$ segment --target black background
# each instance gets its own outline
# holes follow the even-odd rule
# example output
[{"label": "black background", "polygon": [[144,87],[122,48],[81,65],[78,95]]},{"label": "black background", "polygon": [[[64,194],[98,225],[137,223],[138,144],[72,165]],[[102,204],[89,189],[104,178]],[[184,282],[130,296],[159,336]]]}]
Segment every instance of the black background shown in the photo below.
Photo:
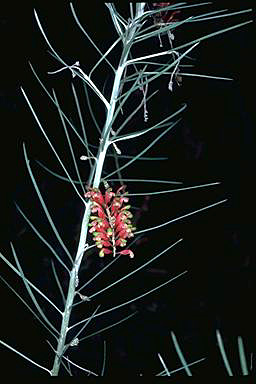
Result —
[{"label": "black background", "polygon": [[[241,373],[237,349],[237,336],[243,336],[248,358],[255,350],[253,299],[255,271],[253,201],[255,125],[254,69],[255,65],[254,23],[201,43],[192,55],[196,60],[193,72],[233,78],[233,82],[184,77],[182,87],[175,87],[173,94],[167,88],[169,78],[164,78],[151,89],[160,88],[156,101],[148,104],[149,118],[148,124],[185,102],[189,105],[181,122],[147,155],[168,156],[168,161],[155,163],[142,161],[124,171],[125,177],[154,178],[183,181],[185,186],[220,181],[221,185],[200,190],[155,196],[147,200],[138,197],[131,202],[142,208],[136,224],[139,230],[162,222],[226,198],[228,202],[210,210],[177,222],[157,231],[148,232],[135,249],[134,263],[124,259],[108,273],[91,285],[88,294],[92,293],[155,255],[180,238],[184,241],[137,275],[103,294],[96,303],[82,305],[75,315],[76,321],[94,309],[101,302],[102,310],[134,297],[184,271],[189,272],[169,285],[141,300],[97,320],[90,326],[92,331],[117,321],[135,310],[139,311],[135,317],[116,327],[84,342],[70,354],[73,360],[95,371],[100,371],[104,339],[107,346],[106,374],[154,374],[163,369],[156,355],[159,351],[169,365],[169,370],[181,366],[171,342],[170,331],[174,331],[183,348],[188,362],[207,356],[206,361],[193,368],[195,374],[226,374],[216,346],[215,329],[221,329],[236,376]],[[46,72],[59,68],[59,64],[50,57],[33,15],[33,7],[37,11],[51,42],[65,61],[72,65],[78,59],[86,74],[99,57],[79,30],[72,17],[68,2],[62,2],[56,10],[49,1],[6,5],[1,9],[1,87],[0,91],[1,123],[1,252],[12,259],[9,242],[12,240],[22,265],[30,278],[54,300],[56,287],[52,281],[48,250],[36,240],[34,234],[16,211],[13,201],[17,201],[24,211],[61,253],[53,234],[47,232],[48,225],[34,191],[24,161],[22,142],[26,142],[29,157],[51,165],[56,163],[30,112],[20,91],[22,85],[45,125],[65,157],[67,152],[57,115],[31,73],[28,63],[30,60],[49,88],[56,87],[58,93],[69,110],[75,110],[70,101],[70,73],[64,71],[57,75],[48,76]],[[1,284],[2,309],[1,322],[1,339],[46,366],[50,366],[53,356],[45,340],[48,336],[17,299]],[[66,183],[55,179],[31,161],[38,183],[59,229],[71,251],[75,252],[82,209],[80,202]],[[106,7],[100,2],[77,2],[73,3],[82,23],[104,52],[116,36]],[[187,24],[175,33],[175,44],[256,17],[254,12],[217,21]],[[1,346],[1,355],[15,374],[46,375]],[[213,9],[241,10],[253,7],[253,0],[226,1],[183,12],[181,17]],[[81,272],[81,279],[88,279],[105,264],[92,254]],[[101,89],[105,85],[107,95],[111,86],[111,78],[105,69],[96,73],[95,80]],[[1,274],[21,293],[25,293],[13,274],[1,261]],[[146,144],[146,138],[120,147],[124,153],[134,154]],[[157,190],[158,185],[132,185],[128,186],[130,193]],[[136,52],[156,52],[159,48],[159,39],[155,39]],[[131,130],[144,126],[143,117],[138,115],[131,125]],[[125,15],[127,4],[122,3],[120,12]],[[89,138],[97,144],[95,134],[90,131]],[[133,101],[136,106],[142,95],[138,94]],[[64,272],[61,276],[64,286],[67,282]],[[99,119],[104,119],[99,108]],[[54,313],[49,313],[50,318],[54,320]],[[168,42],[164,39],[164,46],[168,47]],[[148,136],[149,141],[157,136]]]}]

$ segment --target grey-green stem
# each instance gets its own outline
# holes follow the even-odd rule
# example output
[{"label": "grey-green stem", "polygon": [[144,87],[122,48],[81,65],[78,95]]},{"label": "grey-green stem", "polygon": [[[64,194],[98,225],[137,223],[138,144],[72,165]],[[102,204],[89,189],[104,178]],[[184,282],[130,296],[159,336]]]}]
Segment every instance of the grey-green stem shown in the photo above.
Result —
[{"label": "grey-green stem", "polygon": [[[103,167],[108,147],[110,145],[109,138],[112,126],[112,121],[114,114],[117,100],[121,87],[122,76],[125,69],[128,56],[132,43],[135,32],[138,27],[137,23],[132,22],[127,27],[126,35],[123,40],[123,49],[119,65],[116,71],[109,107],[107,110],[105,125],[103,129],[97,156],[95,173],[92,186],[98,188],[100,184]],[[76,292],[76,287],[78,283],[78,274],[83,255],[86,249],[88,228],[91,208],[90,207],[90,202],[85,204],[85,210],[81,226],[80,238],[76,255],[70,275],[69,285],[65,307],[62,317],[60,336],[57,347],[57,352],[55,356],[53,367],[51,371],[51,376],[58,376],[59,370],[69,328],[69,323],[74,299]],[[136,14],[134,20],[142,15],[144,11],[145,3],[138,3],[136,6]],[[89,178],[92,179],[92,173]],[[94,172],[93,168],[90,172]]]}]

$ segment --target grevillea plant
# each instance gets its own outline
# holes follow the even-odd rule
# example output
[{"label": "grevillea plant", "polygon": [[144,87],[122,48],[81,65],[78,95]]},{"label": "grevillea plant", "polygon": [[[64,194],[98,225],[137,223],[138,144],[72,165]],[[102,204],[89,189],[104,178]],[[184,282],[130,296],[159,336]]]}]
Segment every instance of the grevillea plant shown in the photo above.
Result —
[{"label": "grevillea plant", "polygon": [[[117,37],[105,52],[93,41],[82,24],[72,2],[70,9],[76,23],[88,41],[96,50],[100,56],[87,74],[83,68],[83,52],[75,63],[66,62],[52,45],[52,40],[41,22],[40,9],[34,11],[35,20],[52,56],[56,61],[57,68],[48,72],[49,76],[58,77],[60,72],[69,72],[76,83],[71,84],[71,94],[75,102],[79,123],[74,123],[61,106],[55,90],[49,91],[30,62],[30,67],[43,92],[48,96],[59,116],[71,154],[75,178],[63,161],[65,154],[60,154],[50,137],[51,129],[45,129],[29,95],[29,90],[21,89],[24,98],[45,140],[63,171],[61,175],[38,161],[38,165],[72,187],[83,211],[75,252],[71,252],[56,226],[34,173],[27,148],[27,144],[23,144],[25,164],[50,228],[54,233],[58,246],[52,245],[22,209],[19,203],[15,203],[18,211],[42,243],[49,249],[53,275],[63,302],[58,305],[53,297],[49,297],[27,278],[18,257],[14,243],[10,244],[15,263],[0,253],[1,259],[23,282],[32,302],[28,304],[6,280],[2,280],[49,333],[49,350],[53,359],[47,367],[8,344],[7,340],[0,340],[1,345],[8,348],[51,376],[58,376],[61,372],[72,375],[72,369],[79,369],[82,374],[99,375],[105,372],[95,372],[73,361],[69,354],[74,346],[83,349],[81,342],[87,338],[83,333],[87,326],[97,318],[144,297],[184,275],[186,271],[170,277],[163,283],[138,294],[137,296],[101,311],[98,310],[101,303],[96,297],[126,280],[128,285],[130,277],[176,246],[182,239],[176,241],[145,262],[140,264],[140,252],[135,251],[135,243],[143,233],[153,231],[189,216],[224,203],[227,199],[220,200],[161,223],[159,214],[156,225],[136,229],[133,214],[133,197],[142,193],[129,193],[124,190],[134,191],[134,186],[144,183],[151,185],[180,183],[169,180],[125,178],[121,173],[137,160],[154,161],[154,157],[143,156],[178,124],[186,105],[182,105],[176,110],[151,125],[148,104],[158,91],[148,94],[152,84],[161,77],[168,77],[167,86],[171,98],[175,97],[175,87],[180,86],[183,77],[190,76],[226,80],[232,80],[204,74],[193,74],[184,71],[184,60],[190,59],[190,53],[204,40],[245,25],[251,21],[245,21],[194,39],[181,44],[175,44],[175,35],[187,23],[192,24],[230,15],[226,10],[214,11],[208,10],[194,16],[193,11],[195,7],[208,5],[210,3],[189,3],[176,1],[167,3],[129,3],[126,16],[122,16],[113,3],[103,4]],[[91,283],[121,258],[127,263],[139,263],[133,270],[90,295],[86,291]],[[97,258],[102,256],[107,263],[90,279],[86,280],[82,268],[90,254]],[[103,66],[112,74],[110,94],[105,88],[101,91],[94,74],[97,68]],[[86,130],[80,105],[81,101],[76,88],[81,85],[91,120],[95,127],[95,133]],[[143,149],[129,154],[129,146],[121,146],[127,141],[133,143],[142,136],[146,138],[149,133],[157,134],[154,138],[146,141]],[[217,186],[218,182],[144,193],[148,196],[206,187]],[[77,320],[73,309],[83,304],[85,314],[88,302],[96,307],[92,312]],[[139,126],[137,131],[130,131],[129,124],[138,113],[143,115],[144,126]],[[126,106],[135,95],[141,96],[138,106],[127,112]],[[149,42],[154,40],[158,44],[151,44],[154,50],[141,54],[137,47],[147,47]],[[100,118],[95,114],[94,103],[96,97],[102,110]],[[59,275],[63,273],[67,276],[67,283],[65,287]],[[168,42],[168,50],[163,49],[163,38]],[[188,17],[183,16],[183,11],[192,13]],[[250,10],[231,13],[240,15]],[[133,313],[117,322],[127,320]],[[99,334],[102,330],[96,329],[93,334]],[[97,135],[97,145],[92,141]],[[113,327],[116,323],[107,326]]]}]

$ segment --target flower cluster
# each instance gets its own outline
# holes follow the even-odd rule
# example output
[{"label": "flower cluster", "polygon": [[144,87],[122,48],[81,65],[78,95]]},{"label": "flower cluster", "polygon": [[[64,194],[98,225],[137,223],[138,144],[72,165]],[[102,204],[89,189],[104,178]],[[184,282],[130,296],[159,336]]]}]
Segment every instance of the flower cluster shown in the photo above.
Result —
[{"label": "flower cluster", "polygon": [[[117,247],[126,247],[127,239],[133,236],[133,232],[136,228],[132,224],[130,220],[133,216],[129,210],[131,205],[123,205],[129,201],[125,191],[126,186],[122,186],[114,193],[110,187],[106,190],[104,196],[98,188],[88,188],[88,192],[84,196],[91,199],[92,204],[91,211],[94,215],[90,217],[91,221],[89,225],[91,227],[89,232],[93,234],[94,240],[96,242],[96,246],[100,249],[99,256],[104,258],[104,255],[113,253],[115,257]],[[119,254],[128,255],[132,258],[134,257],[134,253],[129,248],[118,252]]]}]

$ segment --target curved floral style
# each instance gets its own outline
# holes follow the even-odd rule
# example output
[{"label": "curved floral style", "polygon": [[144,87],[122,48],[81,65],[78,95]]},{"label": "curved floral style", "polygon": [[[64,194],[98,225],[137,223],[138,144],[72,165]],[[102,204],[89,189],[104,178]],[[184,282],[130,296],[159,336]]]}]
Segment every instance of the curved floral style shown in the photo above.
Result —
[{"label": "curved floral style", "polygon": [[[111,187],[107,189],[104,196],[98,188],[88,188],[88,192],[84,195],[91,200],[92,204],[91,212],[98,215],[89,216],[91,221],[89,225],[91,227],[89,232],[93,234],[94,241],[96,242],[96,246],[100,249],[99,256],[103,257],[107,254],[111,254],[112,252],[115,258],[117,247],[125,247],[127,242],[127,238],[134,237],[133,232],[136,228],[132,224],[130,219],[134,216],[132,214],[129,210],[131,205],[123,205],[129,201],[125,191],[126,186],[122,186],[114,193]],[[134,258],[134,253],[128,249],[117,252],[120,254],[127,255],[131,258]]]}]

